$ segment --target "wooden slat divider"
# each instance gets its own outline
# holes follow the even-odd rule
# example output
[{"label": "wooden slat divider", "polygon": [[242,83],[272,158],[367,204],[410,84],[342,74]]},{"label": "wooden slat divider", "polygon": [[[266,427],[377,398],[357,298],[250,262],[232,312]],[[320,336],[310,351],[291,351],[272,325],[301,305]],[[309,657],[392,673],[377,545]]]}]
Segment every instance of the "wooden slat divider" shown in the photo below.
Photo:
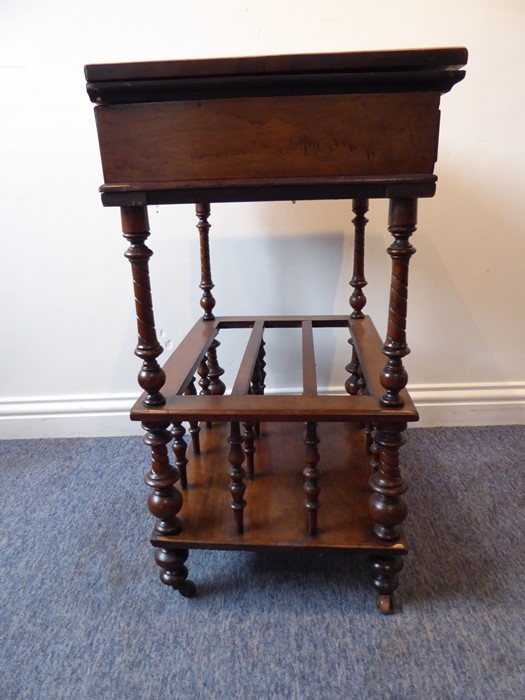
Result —
[{"label": "wooden slat divider", "polygon": [[233,395],[244,395],[249,393],[250,384],[258,354],[264,331],[264,319],[260,318],[254,323],[242,361],[235,381],[231,393]]},{"label": "wooden slat divider", "polygon": [[302,349],[303,371],[303,396],[318,396],[314,345],[312,323],[311,321],[304,320],[302,323]]},{"label": "wooden slat divider", "polygon": [[217,317],[216,321],[221,329],[232,328],[241,328],[252,327],[258,320],[263,320],[265,328],[284,328],[301,327],[304,320],[312,323],[312,327],[347,327],[349,315],[325,315],[321,316],[313,315],[311,316],[305,315],[303,316],[241,316]]},{"label": "wooden slat divider", "polygon": [[166,382],[163,388],[163,392],[166,397],[174,395],[181,395],[193,377],[202,358],[215,338],[219,330],[218,321],[205,321],[201,318],[196,323],[164,365],[164,370],[166,374]]}]

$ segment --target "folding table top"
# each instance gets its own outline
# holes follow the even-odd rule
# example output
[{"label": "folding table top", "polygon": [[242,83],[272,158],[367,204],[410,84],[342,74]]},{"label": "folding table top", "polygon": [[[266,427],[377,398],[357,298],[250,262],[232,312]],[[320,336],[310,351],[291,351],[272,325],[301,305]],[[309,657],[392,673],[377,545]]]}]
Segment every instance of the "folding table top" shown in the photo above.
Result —
[{"label": "folding table top", "polygon": [[463,47],[434,49],[271,56],[91,65],[86,66],[87,92],[94,103],[104,176],[103,203],[120,206],[183,202],[406,196],[432,196],[435,189],[434,165],[437,153],[440,96],[463,78],[467,52]]}]

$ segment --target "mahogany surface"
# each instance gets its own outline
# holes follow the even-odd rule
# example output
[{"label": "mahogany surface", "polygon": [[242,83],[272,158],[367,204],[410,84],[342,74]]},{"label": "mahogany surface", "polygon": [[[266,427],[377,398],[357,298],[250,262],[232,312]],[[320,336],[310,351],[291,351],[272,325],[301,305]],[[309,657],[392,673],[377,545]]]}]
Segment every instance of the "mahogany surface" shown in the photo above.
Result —
[{"label": "mahogany surface", "polygon": [[[449,48],[95,65],[86,66],[87,89],[95,110],[104,181],[100,189],[104,206],[120,206],[133,278],[138,337],[135,353],[143,361],[138,380],[144,392],[132,409],[131,418],[142,422],[152,462],[144,480],[152,490],[147,503],[156,522],[152,538],[161,581],[189,598],[196,593],[186,565],[189,549],[341,548],[369,553],[378,609],[390,614],[406,548],[402,527],[407,513],[401,459],[407,423],[419,417],[406,388],[408,377],[402,360],[409,352],[407,329],[409,261],[415,250],[410,241],[416,229],[417,199],[435,194],[441,96],[465,77],[466,48]],[[340,316],[216,316],[210,249],[211,202],[343,199],[351,200],[354,231],[354,258],[350,307]],[[204,314],[161,367],[149,275],[148,204],[195,203],[200,247],[200,303]],[[390,280],[388,323],[384,340],[364,311],[366,215],[372,198],[389,198]],[[265,394],[266,369],[265,330],[272,328],[301,328],[302,392],[291,395]],[[347,328],[349,335],[348,377],[339,395],[323,395],[318,387],[314,328]],[[224,386],[220,339],[232,329],[251,329],[233,386]],[[186,451],[186,422],[194,448]]]},{"label": "mahogany surface", "polygon": [[[99,107],[95,110],[106,185],[152,182],[191,182],[207,180],[258,178],[331,177],[344,176],[350,172],[355,176],[377,175],[432,174],[436,155],[439,121],[439,93],[412,93],[409,100],[404,92],[366,95],[305,95],[138,104]],[[388,150],[376,147],[381,140],[390,144]]]},{"label": "mahogany surface", "polygon": [[246,482],[243,537],[237,537],[229,509],[227,424],[219,424],[201,433],[201,456],[188,458],[188,489],[184,494],[184,503],[179,515],[183,523],[181,535],[174,538],[152,534],[153,545],[172,541],[185,548],[258,549],[279,546],[323,549],[348,548],[364,551],[406,553],[407,547],[403,536],[395,542],[380,542],[373,533],[373,521],[368,513],[369,479],[370,472],[365,453],[365,436],[357,425],[348,423],[329,423],[318,426],[320,440],[319,483],[321,487],[318,532],[314,539],[308,535],[303,489],[303,425],[283,422],[279,424],[264,424],[262,432],[255,480]]}]

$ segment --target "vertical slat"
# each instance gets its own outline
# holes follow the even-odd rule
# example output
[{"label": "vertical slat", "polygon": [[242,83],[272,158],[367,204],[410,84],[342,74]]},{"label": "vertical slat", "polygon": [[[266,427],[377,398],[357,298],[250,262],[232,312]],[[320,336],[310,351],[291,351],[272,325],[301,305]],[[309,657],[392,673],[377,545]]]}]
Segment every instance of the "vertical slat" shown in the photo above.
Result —
[{"label": "vertical slat", "polygon": [[303,395],[308,396],[318,396],[314,346],[312,325],[311,321],[302,321],[302,347],[303,369]]},{"label": "vertical slat", "polygon": [[232,395],[244,395],[249,393],[250,385],[255,365],[258,357],[264,330],[264,319],[259,319],[254,323],[242,361],[232,389]]}]

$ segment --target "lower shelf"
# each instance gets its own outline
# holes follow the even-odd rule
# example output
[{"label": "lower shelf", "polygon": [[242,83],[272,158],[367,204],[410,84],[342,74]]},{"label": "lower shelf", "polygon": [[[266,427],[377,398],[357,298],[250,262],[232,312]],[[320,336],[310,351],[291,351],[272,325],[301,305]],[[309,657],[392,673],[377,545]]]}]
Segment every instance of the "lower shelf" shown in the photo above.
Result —
[{"label": "lower shelf", "polygon": [[194,457],[191,446],[188,450],[188,489],[184,491],[184,505],[179,515],[183,521],[183,532],[178,536],[161,536],[154,530],[152,544],[162,547],[165,543],[183,548],[225,549],[298,548],[330,549],[335,548],[404,554],[408,551],[403,538],[392,544],[381,543],[374,535],[368,510],[370,469],[366,453],[364,432],[354,423],[323,423],[318,426],[320,459],[320,485],[319,534],[313,538],[307,534],[302,472],[304,465],[303,425],[296,423],[262,423],[261,436],[256,442],[255,479],[246,481],[244,520],[245,531],[243,535],[235,535],[228,485],[228,424],[214,423],[211,429],[201,426],[201,457]]}]

